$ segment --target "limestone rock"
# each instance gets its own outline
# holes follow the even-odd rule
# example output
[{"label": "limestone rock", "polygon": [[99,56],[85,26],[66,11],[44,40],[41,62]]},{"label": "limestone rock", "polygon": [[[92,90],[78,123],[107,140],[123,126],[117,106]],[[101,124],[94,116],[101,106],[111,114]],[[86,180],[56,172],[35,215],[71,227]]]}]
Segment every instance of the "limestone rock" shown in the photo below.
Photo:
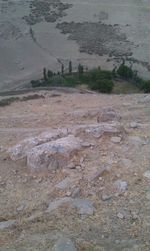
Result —
[{"label": "limestone rock", "polygon": [[31,151],[27,153],[27,166],[32,170],[36,171],[40,170],[42,171],[47,170],[51,170],[67,166],[69,160],[75,151],[80,149],[81,147],[81,143],[82,141],[78,138],[74,137],[73,135],[69,135],[69,136],[46,143],[39,146],[37,146],[31,149]]},{"label": "limestone rock", "polygon": [[131,122],[130,125],[130,127],[134,129],[138,128],[139,124],[138,126],[138,123],[135,122]]},{"label": "limestone rock", "polygon": [[62,197],[64,198],[55,199],[54,201],[50,202],[50,203],[46,211],[47,213],[51,213],[53,212],[65,204],[67,204],[77,209],[79,214],[82,215],[92,215],[94,212],[93,202],[87,199],[81,198],[76,198],[66,197]]},{"label": "limestone rock", "polygon": [[75,198],[72,202],[73,206],[77,209],[78,209],[78,213],[82,215],[93,215],[94,211],[93,203],[89,200],[87,199]]},{"label": "limestone rock", "polygon": [[150,170],[146,171],[143,175],[145,177],[149,179],[150,179]]},{"label": "limestone rock", "polygon": [[19,143],[14,146],[9,148],[8,151],[9,154],[11,159],[17,161],[15,160],[21,159],[25,157],[26,157],[27,153],[34,147],[45,143],[53,140],[58,139],[58,138],[67,136],[67,134],[68,134],[66,129],[61,129],[63,130],[54,130],[47,132],[41,133],[39,136],[35,137],[28,138],[23,140]]},{"label": "limestone rock", "polygon": [[97,122],[99,123],[103,122],[118,121],[122,118],[120,116],[114,109],[110,108],[104,108],[103,110],[99,112],[99,114],[97,118]]},{"label": "limestone rock", "polygon": [[46,211],[48,213],[50,213],[54,211],[55,210],[56,210],[63,205],[68,203],[71,202],[72,202],[72,198],[68,197],[62,197],[64,198],[60,198],[53,200],[55,201],[50,202],[48,207]]},{"label": "limestone rock", "polygon": [[72,241],[68,238],[64,237],[60,237],[62,238],[58,239],[58,241],[57,241],[52,249],[52,251],[77,251],[77,250],[74,245]]},{"label": "limestone rock", "polygon": [[115,188],[117,189],[119,193],[122,193],[126,191],[128,187],[128,183],[125,181],[121,180],[117,180],[114,184]]},{"label": "limestone rock", "polygon": [[57,184],[56,185],[55,187],[62,190],[66,190],[65,189],[70,187],[71,183],[71,181],[69,177],[66,177],[66,178]]},{"label": "limestone rock", "polygon": [[115,122],[109,124],[107,123],[96,124],[87,126],[86,125],[85,132],[88,134],[93,136],[97,138],[98,137],[102,136],[104,134],[112,135],[116,135],[122,132],[123,128],[121,127],[119,123]]},{"label": "limestone rock", "polygon": [[121,142],[121,137],[112,137],[111,140],[111,142],[116,144]]},{"label": "limestone rock", "polygon": [[2,230],[13,226],[16,225],[17,221],[16,223],[16,220],[7,220],[9,221],[4,221],[0,222],[0,230]]}]

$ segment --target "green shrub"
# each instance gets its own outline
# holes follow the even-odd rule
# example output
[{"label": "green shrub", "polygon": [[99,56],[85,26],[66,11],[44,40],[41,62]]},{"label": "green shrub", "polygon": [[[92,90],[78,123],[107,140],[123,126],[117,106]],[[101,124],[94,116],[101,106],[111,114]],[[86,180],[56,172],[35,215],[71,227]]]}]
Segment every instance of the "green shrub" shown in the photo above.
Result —
[{"label": "green shrub", "polygon": [[122,78],[126,80],[132,79],[133,77],[133,71],[130,67],[126,66],[123,62],[119,67],[117,71],[117,74]]},{"label": "green shrub", "polygon": [[42,86],[42,82],[39,80],[31,80],[31,82],[30,82],[32,87],[34,88]]},{"label": "green shrub", "polygon": [[50,69],[49,71],[48,69],[47,74],[48,79],[50,79],[53,75],[53,73]]},{"label": "green shrub", "polygon": [[78,67],[78,71],[79,77],[83,75],[84,71],[84,69],[83,65],[79,64]]},{"label": "green shrub", "polygon": [[67,75],[64,77],[65,81],[65,86],[70,87],[75,87],[78,83],[79,82],[78,79],[77,75],[73,74],[75,75]]},{"label": "green shrub", "polygon": [[53,75],[53,77],[52,77],[47,81],[47,85],[56,86],[65,86],[66,82],[64,78],[62,77],[64,76],[58,75]]},{"label": "green shrub", "polygon": [[98,69],[100,68],[96,68],[92,70],[89,72],[89,77],[91,80],[92,81],[96,81],[100,79],[103,80],[101,79],[106,79],[111,80],[112,78],[112,72],[110,71],[104,70]]},{"label": "green shrub", "polygon": [[145,80],[141,86],[141,90],[142,90],[146,93],[150,93],[150,80],[147,80],[146,82]]},{"label": "green shrub", "polygon": [[105,93],[111,93],[113,89],[114,85],[113,81],[112,80],[104,79],[100,80],[102,79],[100,79],[90,85],[90,88],[93,90],[100,91],[98,92]]}]

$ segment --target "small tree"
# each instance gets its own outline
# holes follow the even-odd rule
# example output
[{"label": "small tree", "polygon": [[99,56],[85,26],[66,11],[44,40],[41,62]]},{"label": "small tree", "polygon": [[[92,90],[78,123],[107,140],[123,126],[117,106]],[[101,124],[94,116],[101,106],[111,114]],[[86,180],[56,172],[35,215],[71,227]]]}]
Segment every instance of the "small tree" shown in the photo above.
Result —
[{"label": "small tree", "polygon": [[47,73],[46,68],[43,68],[43,76],[45,83],[47,80]]},{"label": "small tree", "polygon": [[141,87],[141,91],[142,90],[146,93],[150,93],[150,80],[146,80],[148,81],[144,81]]},{"label": "small tree", "polygon": [[53,75],[53,73],[50,69],[49,71],[48,69],[47,74],[48,79],[50,79]]},{"label": "small tree", "polygon": [[72,61],[70,59],[69,64],[69,74],[73,73],[72,72]]},{"label": "small tree", "polygon": [[117,71],[117,74],[121,77],[127,80],[134,78],[133,77],[133,73],[132,69],[124,64],[124,61],[119,67]]},{"label": "small tree", "polygon": [[78,67],[78,71],[80,77],[84,72],[84,68],[83,65],[79,64]]},{"label": "small tree", "polygon": [[101,79],[103,80],[97,80],[96,82],[92,83],[92,85],[90,86],[92,90],[95,90],[102,93],[111,93],[113,89],[114,85],[113,81],[111,80],[105,79]]},{"label": "small tree", "polygon": [[114,67],[112,71],[112,77],[115,78],[117,74],[116,73],[116,67]]},{"label": "small tree", "polygon": [[64,64],[62,64],[61,67],[61,74],[64,75]]}]

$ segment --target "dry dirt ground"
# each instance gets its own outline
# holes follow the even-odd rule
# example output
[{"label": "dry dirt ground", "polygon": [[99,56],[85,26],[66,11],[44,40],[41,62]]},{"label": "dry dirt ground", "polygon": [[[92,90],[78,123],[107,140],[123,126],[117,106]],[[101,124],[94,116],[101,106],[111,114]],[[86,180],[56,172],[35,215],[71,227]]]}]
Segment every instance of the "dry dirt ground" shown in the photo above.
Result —
[{"label": "dry dirt ground", "polygon": [[[111,69],[118,64],[118,60],[123,57],[127,57],[134,65],[134,69],[137,69],[144,78],[150,78],[150,30],[149,26],[150,18],[150,9],[149,0],[92,0],[47,0],[43,1],[39,0],[0,0],[0,89],[13,89],[20,86],[34,78],[41,77],[43,66],[56,71],[61,69],[62,62],[67,70],[69,60],[72,60],[74,68],[80,63],[90,68],[100,65],[102,68]],[[20,80],[25,81],[20,83]]]},{"label": "dry dirt ground", "polygon": [[[0,223],[0,251],[44,251],[59,250],[64,251],[68,250],[89,251],[150,251],[150,245],[150,157],[149,153],[150,145],[150,96],[142,94],[128,95],[104,95],[93,93],[71,93],[40,91],[44,98],[19,102],[13,102],[10,106],[0,107]],[[97,113],[105,107],[114,109],[121,117],[121,131],[116,135],[107,133],[102,135],[87,135],[83,133],[79,135],[84,142],[90,142],[73,158],[79,163],[73,169],[65,168],[52,171],[45,175],[41,173],[31,173],[26,163],[25,159],[16,161],[11,160],[7,152],[8,147],[12,146],[24,139],[54,129],[93,124],[97,123]],[[48,213],[47,209],[50,202],[62,197],[73,198],[80,198],[89,200],[94,205],[90,205],[90,213],[80,214],[76,207],[71,207],[69,203],[64,203]],[[60,237],[68,237],[73,243],[74,247],[57,249],[52,248]],[[63,186],[55,186],[64,180]],[[116,182],[122,185],[116,188]],[[65,181],[68,176],[70,184]]]}]

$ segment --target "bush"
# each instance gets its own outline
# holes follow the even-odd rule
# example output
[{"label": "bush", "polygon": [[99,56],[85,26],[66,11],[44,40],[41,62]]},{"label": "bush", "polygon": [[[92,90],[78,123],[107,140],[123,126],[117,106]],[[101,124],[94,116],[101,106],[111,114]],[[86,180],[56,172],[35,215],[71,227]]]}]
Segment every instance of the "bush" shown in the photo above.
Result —
[{"label": "bush", "polygon": [[53,77],[52,77],[47,81],[47,85],[56,86],[65,86],[66,81],[65,80],[63,77],[64,76],[57,75],[53,75]]},{"label": "bush", "polygon": [[114,85],[113,81],[112,80],[104,79],[102,80],[98,80],[92,84],[91,84],[90,88],[93,90],[94,90],[98,91],[102,93],[111,93],[113,89]]},{"label": "bush", "polygon": [[31,80],[31,84],[33,88],[39,87],[43,85],[42,84],[40,80]]},{"label": "bush", "polygon": [[75,87],[78,83],[78,79],[76,75],[66,75],[65,78],[65,86],[70,87]]},{"label": "bush", "polygon": [[132,79],[133,77],[133,71],[130,67],[126,66],[123,62],[119,67],[117,71],[117,74],[122,78],[126,80]]},{"label": "bush", "polygon": [[100,68],[96,68],[92,70],[89,72],[89,77],[91,80],[92,81],[96,81],[100,79],[103,80],[101,79],[106,79],[110,80],[112,79],[112,75],[111,71],[104,70],[98,69]]},{"label": "bush", "polygon": [[48,79],[50,79],[53,75],[53,73],[50,69],[49,71],[48,69],[47,74]]},{"label": "bush", "polygon": [[150,93],[150,80],[146,80],[148,81],[144,81],[141,87],[141,91],[142,90],[146,93]]}]

